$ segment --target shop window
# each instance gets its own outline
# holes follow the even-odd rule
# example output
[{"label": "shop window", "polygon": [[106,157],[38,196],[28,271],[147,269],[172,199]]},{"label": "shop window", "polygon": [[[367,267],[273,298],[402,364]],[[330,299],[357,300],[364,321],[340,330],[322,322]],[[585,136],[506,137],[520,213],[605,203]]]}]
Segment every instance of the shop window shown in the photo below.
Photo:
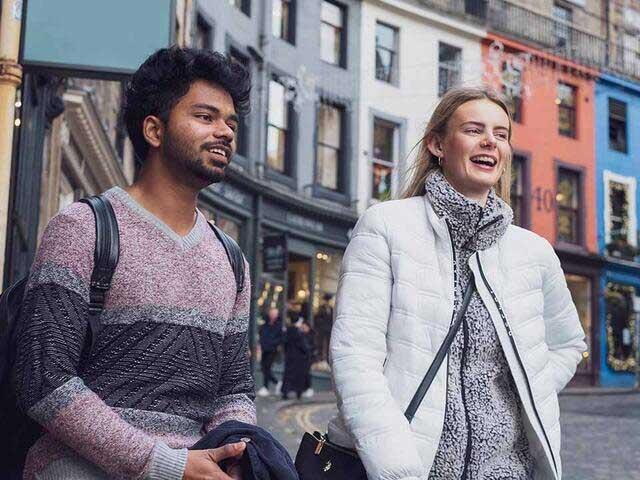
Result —
[{"label": "shop window", "polygon": [[295,0],[273,0],[272,9],[273,13],[272,20],[272,35],[277,38],[284,40],[292,44],[295,42],[294,30],[295,22]]},{"label": "shop window", "polygon": [[572,299],[576,307],[581,324],[585,333],[585,339],[588,349],[583,355],[583,359],[578,366],[578,372],[588,373],[592,371],[592,360],[590,354],[592,343],[592,283],[590,278],[578,275],[565,274],[567,285],[571,293]]},{"label": "shop window", "polygon": [[200,211],[208,221],[213,221],[215,225],[230,236],[241,246],[241,239],[242,223],[231,218],[223,214],[221,214],[213,210],[208,206],[201,203],[198,207]]},{"label": "shop window", "polygon": [[285,86],[279,82],[274,77],[269,84],[269,102],[267,136],[267,166],[272,169],[284,174],[289,174],[289,119],[291,112],[291,106],[286,94]]},{"label": "shop window", "polygon": [[627,108],[626,103],[610,98],[609,99],[609,145],[611,149],[626,153],[627,151]]},{"label": "shop window", "polygon": [[461,49],[439,41],[439,58],[438,81],[438,95],[442,96],[446,91],[460,83],[461,79],[462,53]]},{"label": "shop window", "polygon": [[326,103],[320,103],[318,115],[317,155],[316,176],[316,183],[325,188],[335,191],[339,191],[343,182],[341,178],[342,167],[343,125],[343,109],[337,106]]},{"label": "shop window", "polygon": [[375,77],[379,80],[396,85],[398,84],[397,71],[398,73],[398,29],[377,21],[375,39],[376,43],[375,48],[375,56],[376,66]]},{"label": "shop window", "polygon": [[322,60],[331,64],[343,67],[346,65],[345,56],[346,43],[345,34],[345,9],[337,4],[324,0],[321,5],[321,11],[320,50]]},{"label": "shop window", "polygon": [[384,201],[390,199],[392,195],[392,183],[397,152],[396,151],[397,125],[387,121],[375,118],[374,120],[373,149],[373,164],[372,187],[371,199],[378,201]]},{"label": "shop window", "polygon": [[311,297],[310,282],[311,262],[311,258],[293,253],[290,253],[287,275],[287,305],[289,321],[292,322],[302,319],[310,322],[312,312],[310,303]]},{"label": "shop window", "polygon": [[58,194],[58,212],[81,198],[85,195],[84,191],[76,185],[71,176],[68,175],[63,168],[60,174],[60,180]]},{"label": "shop window", "polygon": [[559,130],[559,134],[565,136],[575,138],[576,136],[576,106],[577,100],[576,87],[560,82],[559,81],[557,88],[557,97],[556,102],[558,106]]},{"label": "shop window", "polygon": [[335,297],[337,290],[342,257],[341,253],[326,251],[318,251],[316,254],[316,265],[314,283],[313,306],[313,312],[314,328],[316,332],[318,357],[319,363],[316,367],[322,369],[328,369],[328,347],[331,329],[333,322],[333,314],[335,303]]},{"label": "shop window", "polygon": [[612,370],[622,372],[635,372],[635,348],[634,344],[635,332],[635,316],[633,308],[633,299],[636,294],[634,287],[610,282],[605,289],[606,315],[607,359],[607,363]]},{"label": "shop window", "polygon": [[575,244],[581,244],[580,221],[580,216],[581,212],[580,207],[580,173],[569,169],[559,168],[556,199],[557,203],[557,228],[558,240],[563,242]]}]

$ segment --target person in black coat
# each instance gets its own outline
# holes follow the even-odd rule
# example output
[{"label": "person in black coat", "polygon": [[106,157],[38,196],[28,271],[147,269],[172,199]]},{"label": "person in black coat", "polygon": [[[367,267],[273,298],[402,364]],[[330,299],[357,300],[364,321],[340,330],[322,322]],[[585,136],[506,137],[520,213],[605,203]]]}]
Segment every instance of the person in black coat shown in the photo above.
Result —
[{"label": "person in black coat", "polygon": [[300,399],[303,392],[310,388],[311,384],[310,379],[310,370],[313,353],[313,336],[309,324],[302,319],[287,328],[285,339],[285,369],[283,378],[282,393],[283,400],[288,398],[288,393],[292,391],[296,393],[298,399]]},{"label": "person in black coat", "polygon": [[270,308],[264,323],[260,328],[259,333],[261,350],[262,354],[261,359],[261,367],[263,376],[264,386],[256,393],[260,396],[265,396],[269,395],[269,384],[272,383],[277,385],[278,381],[271,371],[272,366],[277,356],[279,346],[283,343],[284,337],[281,318],[277,308]]}]

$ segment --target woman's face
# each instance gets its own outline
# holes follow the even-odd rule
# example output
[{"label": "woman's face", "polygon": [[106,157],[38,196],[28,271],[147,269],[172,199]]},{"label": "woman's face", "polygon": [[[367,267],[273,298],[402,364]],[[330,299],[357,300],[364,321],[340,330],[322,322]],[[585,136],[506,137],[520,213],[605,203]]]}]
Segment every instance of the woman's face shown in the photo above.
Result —
[{"label": "woman's face", "polygon": [[482,99],[467,102],[458,107],[448,122],[445,137],[441,139],[434,138],[428,143],[432,153],[440,157],[444,175],[452,186],[461,194],[484,205],[489,191],[499,180],[510,157],[511,149],[509,141],[509,118],[502,108],[490,100]]}]

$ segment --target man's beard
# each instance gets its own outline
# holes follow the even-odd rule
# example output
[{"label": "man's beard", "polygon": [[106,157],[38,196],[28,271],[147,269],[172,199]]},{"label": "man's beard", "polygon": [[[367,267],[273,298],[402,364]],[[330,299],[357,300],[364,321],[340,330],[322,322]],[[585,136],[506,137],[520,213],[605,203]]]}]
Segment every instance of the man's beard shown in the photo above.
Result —
[{"label": "man's beard", "polygon": [[206,182],[207,185],[225,180],[225,169],[221,167],[215,168],[208,165],[204,157],[207,152],[201,145],[199,150],[192,148],[185,142],[167,130],[166,140],[163,151],[174,169],[183,175],[187,175],[193,177],[199,181]]}]

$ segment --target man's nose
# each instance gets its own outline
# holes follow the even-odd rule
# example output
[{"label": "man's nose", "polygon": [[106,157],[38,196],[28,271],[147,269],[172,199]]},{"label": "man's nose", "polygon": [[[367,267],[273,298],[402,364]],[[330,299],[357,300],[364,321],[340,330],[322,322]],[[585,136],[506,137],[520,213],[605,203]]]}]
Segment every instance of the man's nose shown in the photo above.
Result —
[{"label": "man's nose", "polygon": [[222,138],[229,142],[229,143],[233,141],[235,135],[234,131],[226,122],[222,121],[216,124],[216,128],[213,135],[217,138]]}]

